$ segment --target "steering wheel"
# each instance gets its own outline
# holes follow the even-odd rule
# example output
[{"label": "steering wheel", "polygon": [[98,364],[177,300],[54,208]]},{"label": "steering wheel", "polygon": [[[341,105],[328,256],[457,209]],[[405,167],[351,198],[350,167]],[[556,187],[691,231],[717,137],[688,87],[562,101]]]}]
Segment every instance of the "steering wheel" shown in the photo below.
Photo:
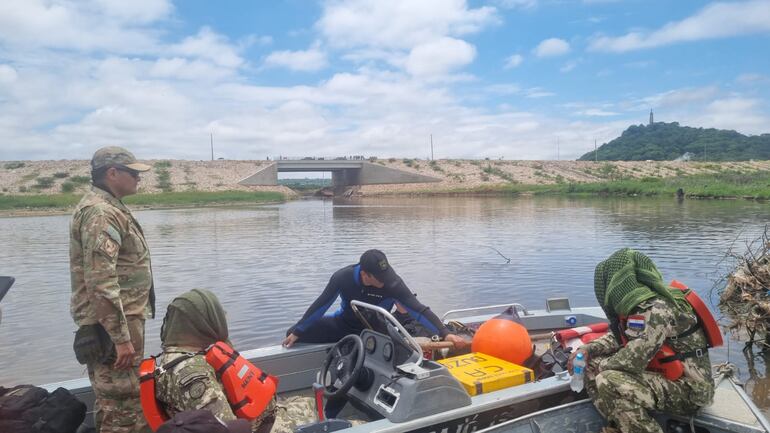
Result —
[{"label": "steering wheel", "polygon": [[[354,333],[346,336],[335,344],[328,353],[320,371],[320,379],[324,387],[324,395],[327,399],[331,400],[346,396],[347,391],[355,384],[362,369],[365,355],[363,343],[360,337]],[[329,383],[327,383],[327,379],[330,379]]]}]

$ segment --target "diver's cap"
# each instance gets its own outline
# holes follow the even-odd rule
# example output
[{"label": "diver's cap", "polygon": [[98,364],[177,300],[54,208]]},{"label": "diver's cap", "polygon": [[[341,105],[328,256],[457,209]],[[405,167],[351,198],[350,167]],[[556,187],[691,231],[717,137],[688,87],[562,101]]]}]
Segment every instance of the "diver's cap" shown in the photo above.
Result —
[{"label": "diver's cap", "polygon": [[364,251],[360,259],[361,269],[371,275],[379,281],[383,283],[385,287],[390,288],[395,286],[402,280],[396,273],[390,265],[385,255],[382,251],[375,249]]}]

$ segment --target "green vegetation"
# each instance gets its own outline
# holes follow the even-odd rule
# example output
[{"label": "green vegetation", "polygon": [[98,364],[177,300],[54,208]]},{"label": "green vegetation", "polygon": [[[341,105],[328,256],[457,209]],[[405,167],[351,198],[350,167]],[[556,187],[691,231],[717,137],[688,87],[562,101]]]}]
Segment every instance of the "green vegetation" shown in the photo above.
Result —
[{"label": "green vegetation", "polygon": [[54,178],[61,179],[69,177],[69,173],[65,172],[57,172],[53,174],[53,176]]},{"label": "green vegetation", "polygon": [[443,173],[445,171],[437,164],[439,163],[435,160],[431,160],[429,163],[430,168],[434,170],[435,171]]},{"label": "green vegetation", "polygon": [[170,168],[172,164],[171,163],[170,161],[164,161],[166,160],[162,161],[159,161],[154,164],[154,167],[157,169],[165,169]]},{"label": "green vegetation", "polygon": [[[738,161],[754,159],[766,160],[770,158],[770,133],[756,136],[746,136],[735,131],[686,127],[680,126],[677,122],[669,123],[658,122],[651,125],[634,125],[625,130],[619,137],[598,147],[598,160],[672,160],[688,155],[692,160],[707,161]],[[579,160],[592,161],[596,159],[595,153],[591,151],[583,155]]]},{"label": "green vegetation", "polygon": [[560,194],[568,194],[646,196],[664,195],[674,196],[680,187],[687,197],[770,199],[770,171],[764,171],[749,173],[743,173],[731,171],[727,171],[715,174],[704,174],[666,178],[652,177],[646,177],[639,179],[626,179],[595,183],[566,183],[562,182],[555,185],[505,185],[502,190],[509,193]]},{"label": "green vegetation", "polygon": [[32,188],[41,189],[47,189],[53,186],[54,182],[54,178],[52,177],[38,177],[36,180],[36,184],[32,186],[34,187]]},{"label": "green vegetation", "polygon": [[87,184],[91,182],[91,180],[90,176],[74,176],[69,179],[69,181],[74,183],[77,184]]},{"label": "green vegetation", "polygon": [[[126,197],[124,203],[135,206],[192,206],[212,204],[239,203],[258,203],[282,201],[286,198],[279,192],[255,192],[237,191],[203,192],[197,191],[195,192],[178,192],[155,194],[140,194]],[[20,195],[0,196],[0,210],[29,209],[44,209],[49,208],[62,209],[72,207],[79,201],[81,196],[77,194],[39,194],[19,196]]]},{"label": "green vegetation", "polygon": [[61,184],[61,192],[64,193],[73,193],[76,187],[76,183],[75,185],[74,183],[69,181],[66,181]]},{"label": "green vegetation", "polygon": [[496,176],[500,178],[509,182],[513,183],[515,182],[512,176],[508,173],[496,167],[488,166],[481,171],[487,174]]},{"label": "green vegetation", "polygon": [[249,203],[272,202],[280,201],[284,200],[284,195],[278,192],[225,191],[215,192],[191,191],[173,192],[157,194],[139,194],[130,196],[125,198],[124,202],[129,205],[143,205],[148,206],[152,205],[163,206],[181,206],[198,205],[222,203]]},{"label": "green vegetation", "polygon": [[279,179],[277,184],[286,186],[294,190],[302,192],[319,190],[325,187],[330,187],[332,184],[332,179],[306,178],[304,179]]},{"label": "green vegetation", "polygon": [[415,164],[414,160],[406,158],[405,158],[401,161],[408,167],[413,167],[414,163]]},{"label": "green vegetation", "polygon": [[34,171],[36,172],[29,173],[21,177],[21,181],[23,182],[27,182],[31,180],[35,179],[38,177],[40,173],[38,171]]},{"label": "green vegetation", "polygon": [[8,170],[10,170],[24,167],[26,163],[22,162],[9,162],[4,164],[4,168]]},{"label": "green vegetation", "polygon": [[156,175],[157,181],[156,187],[160,189],[165,193],[170,193],[173,189],[170,178],[170,173],[165,165],[159,165],[163,162],[160,162],[155,164]]}]

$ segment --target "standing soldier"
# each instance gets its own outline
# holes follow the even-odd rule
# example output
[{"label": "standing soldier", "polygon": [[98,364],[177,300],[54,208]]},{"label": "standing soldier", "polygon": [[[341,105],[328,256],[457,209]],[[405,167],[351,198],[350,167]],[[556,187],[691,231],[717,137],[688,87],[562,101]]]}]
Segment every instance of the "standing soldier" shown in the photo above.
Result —
[{"label": "standing soldier", "polygon": [[120,147],[105,147],[96,151],[91,161],[92,188],[82,199],[74,211],[70,229],[71,313],[78,328],[73,348],[79,362],[87,365],[89,377],[96,397],[95,410],[96,431],[102,433],[128,433],[149,431],[141,412],[139,397],[138,366],[143,356],[145,319],[150,316],[154,317],[154,291],[149,250],[140,225],[120,199],[137,192],[140,172],[148,171],[151,167],[138,162],[132,153]]}]

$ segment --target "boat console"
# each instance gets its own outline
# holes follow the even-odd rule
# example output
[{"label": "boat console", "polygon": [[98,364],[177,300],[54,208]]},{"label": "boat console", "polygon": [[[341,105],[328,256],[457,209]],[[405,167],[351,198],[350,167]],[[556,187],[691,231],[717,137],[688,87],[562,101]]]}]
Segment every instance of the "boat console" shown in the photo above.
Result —
[{"label": "boat console", "polygon": [[386,418],[392,422],[402,422],[470,405],[471,398],[462,386],[443,365],[424,359],[419,346],[390,313],[379,307],[352,300],[354,308],[363,308],[374,311],[384,318],[388,335],[366,328],[359,336],[349,336],[342,340],[331,349],[319,376],[325,388],[325,393],[330,403],[343,397],[357,408],[377,418]]}]

